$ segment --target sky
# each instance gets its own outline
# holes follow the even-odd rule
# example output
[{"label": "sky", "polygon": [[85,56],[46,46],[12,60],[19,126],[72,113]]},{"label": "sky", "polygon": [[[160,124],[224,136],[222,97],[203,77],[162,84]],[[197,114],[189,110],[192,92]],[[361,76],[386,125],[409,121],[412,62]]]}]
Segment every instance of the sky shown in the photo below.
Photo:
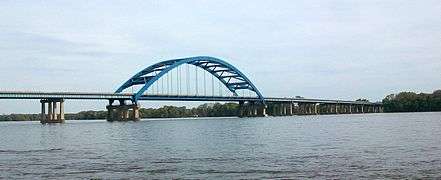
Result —
[{"label": "sky", "polygon": [[[403,91],[430,92],[441,87],[441,0],[416,1],[412,0],[292,0],[259,1],[208,0],[170,1],[165,0],[149,1],[125,1],[103,0],[73,1],[35,1],[1,0],[0,8],[0,91],[64,91],[111,92],[136,72],[156,62],[176,58],[204,55],[212,56],[228,61],[246,74],[265,96],[292,97],[297,95],[309,98],[318,98],[352,100],[366,98],[372,101],[379,101],[386,95]],[[17,113],[39,113],[39,103],[35,100],[0,100],[0,114]],[[91,109],[104,110],[107,101],[75,101],[66,103],[66,112],[74,112]],[[142,102],[144,107],[155,107],[170,103]],[[172,103],[178,105],[193,105],[186,103]]]}]

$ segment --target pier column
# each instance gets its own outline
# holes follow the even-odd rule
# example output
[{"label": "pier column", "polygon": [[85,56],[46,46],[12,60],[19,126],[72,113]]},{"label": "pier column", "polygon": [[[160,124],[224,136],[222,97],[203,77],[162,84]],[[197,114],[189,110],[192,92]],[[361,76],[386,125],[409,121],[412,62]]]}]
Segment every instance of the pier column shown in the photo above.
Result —
[{"label": "pier column", "polygon": [[253,107],[253,116],[258,116],[258,112],[259,110],[258,105],[254,103],[252,107]]},{"label": "pier column", "polygon": [[286,116],[287,114],[287,105],[284,103],[281,104],[283,111],[283,115]]},{"label": "pier column", "polygon": [[292,107],[293,115],[298,115],[299,113],[299,108],[298,103],[292,103]]},{"label": "pier column", "polygon": [[291,116],[293,115],[293,103],[289,103],[288,110],[288,115]]},{"label": "pier column", "polygon": [[53,108],[52,111],[53,109],[52,116],[53,116],[52,119],[55,120],[57,119],[57,102],[52,101],[54,102],[52,102],[53,106],[52,104]]},{"label": "pier column", "polygon": [[326,114],[331,114],[332,108],[330,104],[325,104],[325,110]]},{"label": "pier column", "polygon": [[[64,100],[62,99],[42,99],[41,101],[40,99],[41,107],[41,114],[40,121],[42,124],[51,123],[64,123],[65,119],[64,116]],[[48,106],[47,113],[48,113],[46,116],[46,104],[48,104]],[[57,103],[59,103],[58,109],[57,107]]]},{"label": "pier column", "polygon": [[318,105],[316,102],[314,105],[314,114],[318,115],[319,114],[318,111],[318,107],[317,109]]},{"label": "pier column", "polygon": [[306,111],[305,104],[303,103],[298,103],[298,108],[299,106],[298,110],[298,114],[301,115],[307,114],[305,113]]},{"label": "pier column", "polygon": [[140,119],[139,112],[139,106],[134,106],[132,111],[133,115],[132,113],[133,119]]},{"label": "pier column", "polygon": [[239,101],[239,117],[244,117],[244,101]]},{"label": "pier column", "polygon": [[260,104],[259,105],[258,104],[256,108],[257,110],[257,116],[261,117],[265,117],[267,116],[266,109],[267,108],[266,105]]},{"label": "pier column", "polygon": [[60,115],[59,116],[60,120],[64,122],[65,119],[64,115],[65,117],[64,112],[64,100],[60,101],[59,113]]},{"label": "pier column", "polygon": [[277,111],[276,104],[271,104],[271,114],[269,115],[273,116],[277,116],[277,112],[276,114]]},{"label": "pier column", "polygon": [[278,104],[279,116],[283,116],[284,115],[283,112],[283,104],[279,103],[281,104]]},{"label": "pier column", "polygon": [[139,111],[139,105],[135,104],[137,103],[129,104],[125,104],[124,102],[120,102],[120,104],[119,105],[115,105],[109,104],[106,108],[108,112],[107,113],[107,121],[111,122],[116,121],[136,121],[140,120]]},{"label": "pier column", "polygon": [[264,104],[262,107],[262,112],[261,110],[262,114],[260,114],[264,117],[268,116],[267,112],[267,108]]},{"label": "pier column", "polygon": [[46,106],[46,102],[45,102],[42,100],[40,101],[41,105],[41,112],[40,116],[41,114],[40,118],[40,122],[44,121],[46,118],[46,109],[45,111]]},{"label": "pier column", "polygon": [[303,105],[304,109],[303,113],[304,115],[308,115],[309,113],[309,104],[305,103]]},{"label": "pier column", "polygon": [[47,120],[51,121],[53,118],[53,111],[54,113],[53,108],[53,103],[50,101],[48,101],[48,119]]},{"label": "pier column", "polygon": [[307,115],[311,115],[312,113],[312,107],[310,103],[306,104],[306,109],[307,109],[306,113]]},{"label": "pier column", "polygon": [[337,111],[338,113],[336,114],[344,114],[344,105],[342,104],[337,104]]}]

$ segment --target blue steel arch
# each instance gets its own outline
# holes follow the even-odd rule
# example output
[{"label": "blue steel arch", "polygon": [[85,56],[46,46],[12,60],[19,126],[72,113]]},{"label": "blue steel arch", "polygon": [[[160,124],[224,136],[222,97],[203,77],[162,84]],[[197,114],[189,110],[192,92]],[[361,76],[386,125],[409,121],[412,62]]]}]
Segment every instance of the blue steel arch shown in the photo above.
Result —
[{"label": "blue steel arch", "polygon": [[150,66],[144,69],[133,76],[117,89],[115,93],[120,93],[126,89],[135,85],[144,85],[139,91],[134,94],[132,100],[135,102],[137,102],[144,92],[155,82],[160,78],[173,69],[181,65],[185,64],[189,64],[197,66],[207,71],[214,76],[219,80],[235,95],[237,95],[236,90],[245,89],[255,92],[259,99],[264,103],[264,98],[260,92],[254,84],[240,71],[232,65],[220,59],[212,57],[206,56],[196,56],[198,57],[193,57],[169,60],[160,62]]}]

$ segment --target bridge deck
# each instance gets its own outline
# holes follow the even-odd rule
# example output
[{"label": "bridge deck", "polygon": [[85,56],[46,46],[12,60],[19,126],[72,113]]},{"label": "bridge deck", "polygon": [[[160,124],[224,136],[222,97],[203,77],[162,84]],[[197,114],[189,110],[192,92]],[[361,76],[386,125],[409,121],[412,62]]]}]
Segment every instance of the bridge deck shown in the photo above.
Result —
[{"label": "bridge deck", "polygon": [[[101,93],[79,92],[24,92],[2,91],[0,94],[0,99],[67,99],[90,100],[107,100],[111,99],[120,100],[130,100],[134,94],[128,93]],[[228,96],[230,97],[222,96],[199,96],[177,95],[142,95],[139,100],[146,100],[169,101],[223,101],[227,102],[250,101],[259,101],[260,99],[256,97],[248,97]],[[324,99],[291,98],[265,97],[266,102],[281,102],[314,103],[346,104],[377,104],[375,103],[364,102],[358,101],[330,100]]]}]

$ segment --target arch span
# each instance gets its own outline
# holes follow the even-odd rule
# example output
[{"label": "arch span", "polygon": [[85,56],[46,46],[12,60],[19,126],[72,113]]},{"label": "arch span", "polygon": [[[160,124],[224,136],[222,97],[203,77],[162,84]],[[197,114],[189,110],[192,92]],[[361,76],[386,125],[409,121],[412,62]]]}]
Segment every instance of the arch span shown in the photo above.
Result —
[{"label": "arch span", "polygon": [[258,98],[264,103],[264,98],[255,85],[240,71],[232,65],[220,59],[212,57],[206,56],[196,56],[198,57],[193,57],[169,60],[160,62],[150,66],[144,69],[133,76],[117,89],[115,93],[120,93],[126,89],[133,86],[138,85],[143,85],[141,89],[133,95],[133,101],[137,102],[144,92],[155,82],[170,71],[179,66],[184,64],[188,64],[200,67],[218,79],[228,89],[235,95],[237,95],[236,90],[246,89],[255,92]]}]

